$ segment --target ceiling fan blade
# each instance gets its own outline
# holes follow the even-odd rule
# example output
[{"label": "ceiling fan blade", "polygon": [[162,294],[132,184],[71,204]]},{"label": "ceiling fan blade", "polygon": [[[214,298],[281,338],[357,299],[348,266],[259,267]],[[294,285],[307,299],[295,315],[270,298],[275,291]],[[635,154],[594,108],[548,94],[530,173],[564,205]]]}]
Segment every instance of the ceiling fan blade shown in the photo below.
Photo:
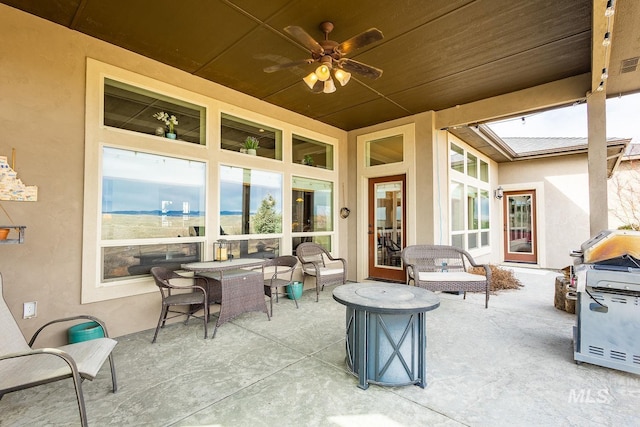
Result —
[{"label": "ceiling fan blade", "polygon": [[303,65],[309,64],[313,62],[313,59],[304,59],[306,60],[301,60],[272,65],[263,69],[264,72],[268,73],[272,73],[281,70],[298,66]]},{"label": "ceiling fan blade", "polygon": [[324,54],[324,50],[320,44],[303,29],[297,26],[288,26],[283,29],[288,33],[308,49],[313,53],[320,55]]},{"label": "ceiling fan blade", "polygon": [[381,31],[375,28],[372,28],[355,36],[343,42],[336,46],[335,50],[344,55],[348,54],[353,51],[374,42],[382,39],[383,35]]},{"label": "ceiling fan blade", "polygon": [[363,63],[353,60],[354,59],[342,58],[338,63],[340,67],[349,72],[359,74],[359,75],[373,79],[379,78],[382,74],[383,70],[379,69]]}]

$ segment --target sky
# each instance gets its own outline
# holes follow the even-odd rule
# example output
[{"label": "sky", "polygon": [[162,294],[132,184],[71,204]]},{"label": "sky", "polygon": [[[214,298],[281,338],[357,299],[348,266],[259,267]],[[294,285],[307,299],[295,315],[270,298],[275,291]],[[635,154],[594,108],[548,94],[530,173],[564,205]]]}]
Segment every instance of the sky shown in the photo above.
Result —
[{"label": "sky", "polygon": [[[522,116],[499,122],[490,123],[489,127],[501,137],[588,137],[586,103],[540,113],[525,115],[523,121]],[[606,112],[607,124],[607,137],[633,138],[632,143],[640,143],[640,94],[622,96],[608,99]]]}]

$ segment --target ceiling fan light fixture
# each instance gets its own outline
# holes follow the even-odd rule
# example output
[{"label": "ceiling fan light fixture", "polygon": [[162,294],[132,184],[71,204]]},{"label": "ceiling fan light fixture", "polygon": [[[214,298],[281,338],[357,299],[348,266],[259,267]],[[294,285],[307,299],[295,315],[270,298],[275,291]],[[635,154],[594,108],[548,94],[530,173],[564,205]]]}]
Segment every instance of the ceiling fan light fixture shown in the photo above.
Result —
[{"label": "ceiling fan light fixture", "polygon": [[340,69],[338,69],[334,71],[334,75],[341,85],[341,86],[345,86],[349,81],[351,77],[351,73],[345,71]]},{"label": "ceiling fan light fixture", "polygon": [[327,65],[323,64],[316,69],[315,73],[317,77],[320,81],[326,81],[331,78],[330,77],[330,69]]},{"label": "ceiling fan light fixture", "polygon": [[318,80],[318,76],[314,73],[316,72],[313,72],[311,73],[302,79],[307,85],[312,90],[315,84]]},{"label": "ceiling fan light fixture", "polygon": [[326,93],[332,93],[336,91],[336,88],[332,78],[328,78],[324,83],[324,87],[323,92]]}]

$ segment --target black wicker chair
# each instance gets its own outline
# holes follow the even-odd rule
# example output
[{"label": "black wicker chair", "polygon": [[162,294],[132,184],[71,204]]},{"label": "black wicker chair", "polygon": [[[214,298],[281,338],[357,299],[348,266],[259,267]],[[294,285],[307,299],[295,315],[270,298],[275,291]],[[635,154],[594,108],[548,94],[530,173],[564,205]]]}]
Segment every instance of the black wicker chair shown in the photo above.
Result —
[{"label": "black wicker chair", "polygon": [[[270,311],[272,317],[273,315],[273,297],[275,293],[276,301],[278,303],[278,288],[284,287],[293,283],[293,275],[299,260],[294,256],[290,255],[285,256],[280,256],[269,260],[264,263],[263,267],[268,278],[264,280],[264,289],[265,295],[269,296],[270,300]],[[299,307],[297,299],[294,299],[297,308]]]},{"label": "black wicker chair", "polygon": [[311,276],[316,278],[316,302],[318,301],[320,288],[323,290],[325,285],[345,284],[347,276],[347,261],[343,258],[335,258],[325,249],[321,245],[310,242],[306,242],[297,246],[296,253],[302,265],[303,275],[303,283],[306,276]]},{"label": "black wicker chair", "polygon": [[[187,323],[190,317],[198,317],[193,314],[201,308],[204,310],[204,334],[206,339],[208,334],[207,327],[207,323],[209,319],[209,303],[206,288],[208,286],[205,279],[197,277],[193,278],[182,276],[171,270],[161,267],[151,267],[151,273],[160,291],[162,299],[162,308],[152,342],[155,343],[160,328],[165,326],[166,320],[182,315],[186,315],[185,324]],[[178,279],[195,283],[202,281],[202,286],[196,285],[182,285],[172,284],[170,280]],[[189,306],[187,311],[179,311],[170,309],[175,306]],[[171,292],[176,290],[191,290],[191,292]],[[168,312],[175,313],[175,315],[168,318]]]}]

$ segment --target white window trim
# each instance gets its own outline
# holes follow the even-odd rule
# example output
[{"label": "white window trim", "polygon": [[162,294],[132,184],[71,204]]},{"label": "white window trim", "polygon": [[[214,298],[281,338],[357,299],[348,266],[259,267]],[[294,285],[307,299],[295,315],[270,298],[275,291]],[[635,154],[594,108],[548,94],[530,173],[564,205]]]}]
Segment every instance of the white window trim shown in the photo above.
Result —
[{"label": "white window trim", "polygon": [[[489,182],[485,182],[480,179],[480,160],[488,164],[488,175],[491,179],[492,167],[490,159],[485,156],[478,151],[470,147],[462,141],[449,137],[447,147],[448,191],[448,197],[449,227],[448,234],[449,244],[452,244],[452,235],[463,235],[465,249],[475,256],[479,256],[492,253],[492,248],[496,243],[493,238],[493,231],[495,227],[493,213],[492,193],[490,179]],[[468,225],[468,187],[476,188],[480,191],[487,190],[489,197],[489,215],[490,227],[487,229],[478,228],[477,232],[489,232],[489,246],[467,249],[469,232]],[[454,231],[451,229],[453,222],[453,213],[451,209],[451,196],[450,191],[452,182],[456,182],[463,185],[464,225],[464,231]],[[463,150],[464,164],[464,169],[462,173],[451,168],[451,144],[454,144]],[[478,162],[476,166],[478,177],[474,178],[467,174],[467,152],[476,157]],[[477,197],[480,199],[480,192]]]},{"label": "white window trim", "polygon": [[[119,148],[142,151],[205,162],[207,166],[206,184],[207,188],[206,206],[207,216],[206,220],[207,236],[201,239],[205,244],[203,255],[205,259],[213,259],[213,243],[219,236],[219,200],[217,195],[219,186],[219,168],[220,164],[282,173],[283,180],[283,233],[271,236],[281,238],[281,253],[291,253],[291,198],[292,176],[303,176],[334,182],[333,217],[332,248],[339,248],[339,175],[340,165],[338,139],[195,93],[91,58],[87,58],[86,85],[84,198],[83,219],[82,304],[149,293],[158,291],[151,277],[138,277],[105,283],[101,283],[102,260],[99,241],[101,208],[101,153],[104,145]],[[103,99],[105,77],[200,106],[206,107],[206,145],[174,141],[169,146],[164,138],[103,126]],[[222,112],[227,114],[282,130],[283,160],[258,158],[222,149],[220,145],[220,118]],[[292,134],[311,139],[333,146],[333,170],[314,168],[292,162],[291,154]]]}]

